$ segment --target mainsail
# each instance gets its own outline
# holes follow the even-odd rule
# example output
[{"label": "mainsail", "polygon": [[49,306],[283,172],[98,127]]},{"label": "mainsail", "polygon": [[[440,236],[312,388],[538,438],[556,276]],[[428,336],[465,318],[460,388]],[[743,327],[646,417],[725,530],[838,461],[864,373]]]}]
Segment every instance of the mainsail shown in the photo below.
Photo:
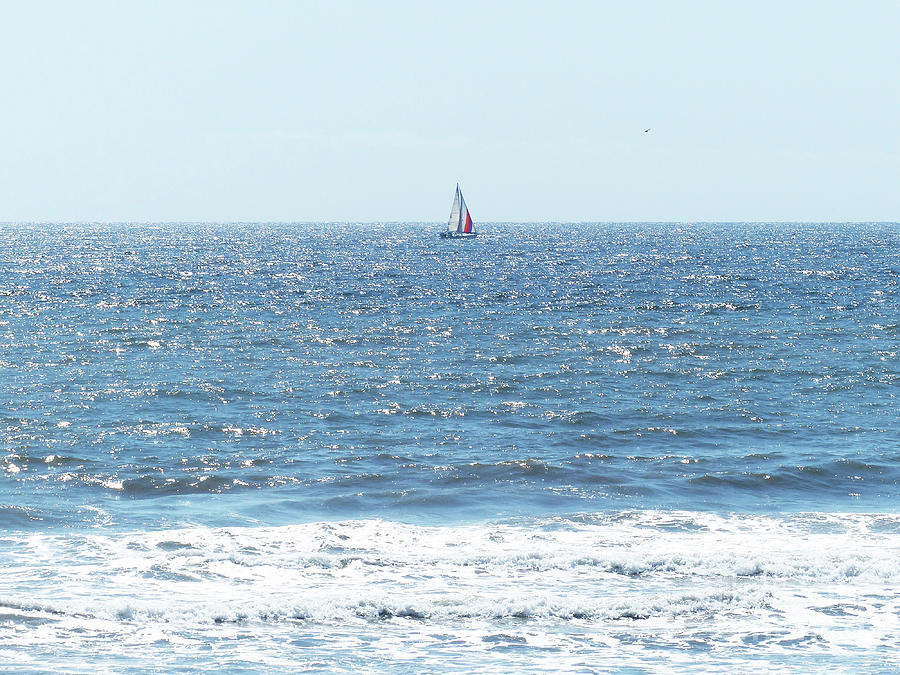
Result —
[{"label": "mainsail", "polygon": [[461,194],[458,184],[457,186],[455,196],[452,207],[449,221],[448,222],[448,231],[460,231],[459,227],[461,211]]}]

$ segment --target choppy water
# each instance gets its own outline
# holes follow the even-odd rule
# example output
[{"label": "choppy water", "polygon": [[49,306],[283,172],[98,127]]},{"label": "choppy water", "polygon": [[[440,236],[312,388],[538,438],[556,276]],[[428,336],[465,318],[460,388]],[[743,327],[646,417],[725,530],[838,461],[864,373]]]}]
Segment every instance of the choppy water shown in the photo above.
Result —
[{"label": "choppy water", "polygon": [[425,225],[218,225],[2,226],[0,236],[0,661],[17,670],[325,670],[723,670],[894,670],[900,634],[900,415],[898,407],[900,228],[896,225],[494,225],[475,241],[442,241]]}]

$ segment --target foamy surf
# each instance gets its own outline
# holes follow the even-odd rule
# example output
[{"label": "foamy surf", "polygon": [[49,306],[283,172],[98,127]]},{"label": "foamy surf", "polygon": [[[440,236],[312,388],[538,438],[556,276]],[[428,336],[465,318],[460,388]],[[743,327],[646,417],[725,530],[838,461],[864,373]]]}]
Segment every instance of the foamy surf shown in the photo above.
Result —
[{"label": "foamy surf", "polygon": [[[402,655],[417,653],[416,666],[435,671],[446,657],[464,669],[473,648],[503,652],[498,663],[549,664],[579,639],[578,657],[562,656],[565,667],[627,665],[629,656],[646,665],[646,649],[684,650],[703,643],[695,662],[750,669],[771,658],[783,664],[802,653],[805,663],[851,663],[864,643],[869,664],[900,664],[894,648],[900,636],[900,560],[900,517],[892,514],[801,514],[776,517],[647,511],[429,528],[377,519],[255,528],[189,528],[134,533],[6,536],[1,543],[4,572],[0,585],[4,653],[49,658],[44,664],[86,668],[100,650],[111,667],[126,657],[138,668],[164,662],[183,663],[182,647],[200,639],[235,664],[264,652],[274,668],[294,652],[285,645],[299,638],[360,660],[382,654],[385,663],[414,665]],[[71,662],[73,645],[84,660]],[[325,658],[327,668],[340,665]]]}]

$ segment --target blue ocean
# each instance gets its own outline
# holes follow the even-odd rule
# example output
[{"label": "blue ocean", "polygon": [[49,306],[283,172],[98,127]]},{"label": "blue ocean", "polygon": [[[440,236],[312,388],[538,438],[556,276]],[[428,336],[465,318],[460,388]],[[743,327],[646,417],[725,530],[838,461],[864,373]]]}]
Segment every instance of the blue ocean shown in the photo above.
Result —
[{"label": "blue ocean", "polygon": [[888,672],[900,670],[900,224],[486,224],[472,241],[439,240],[436,224],[163,224],[6,224],[0,233],[0,671],[45,672]]}]

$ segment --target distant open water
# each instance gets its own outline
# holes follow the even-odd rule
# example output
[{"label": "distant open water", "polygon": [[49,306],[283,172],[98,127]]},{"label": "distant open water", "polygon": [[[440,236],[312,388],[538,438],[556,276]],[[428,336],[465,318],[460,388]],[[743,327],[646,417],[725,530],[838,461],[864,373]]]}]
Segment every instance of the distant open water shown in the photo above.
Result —
[{"label": "distant open water", "polygon": [[900,226],[892,224],[816,225],[762,224],[490,225],[473,241],[438,240],[436,225],[67,225],[0,226],[0,670],[77,672],[233,670],[510,671],[891,671],[900,667],[900,414],[898,410]]}]

